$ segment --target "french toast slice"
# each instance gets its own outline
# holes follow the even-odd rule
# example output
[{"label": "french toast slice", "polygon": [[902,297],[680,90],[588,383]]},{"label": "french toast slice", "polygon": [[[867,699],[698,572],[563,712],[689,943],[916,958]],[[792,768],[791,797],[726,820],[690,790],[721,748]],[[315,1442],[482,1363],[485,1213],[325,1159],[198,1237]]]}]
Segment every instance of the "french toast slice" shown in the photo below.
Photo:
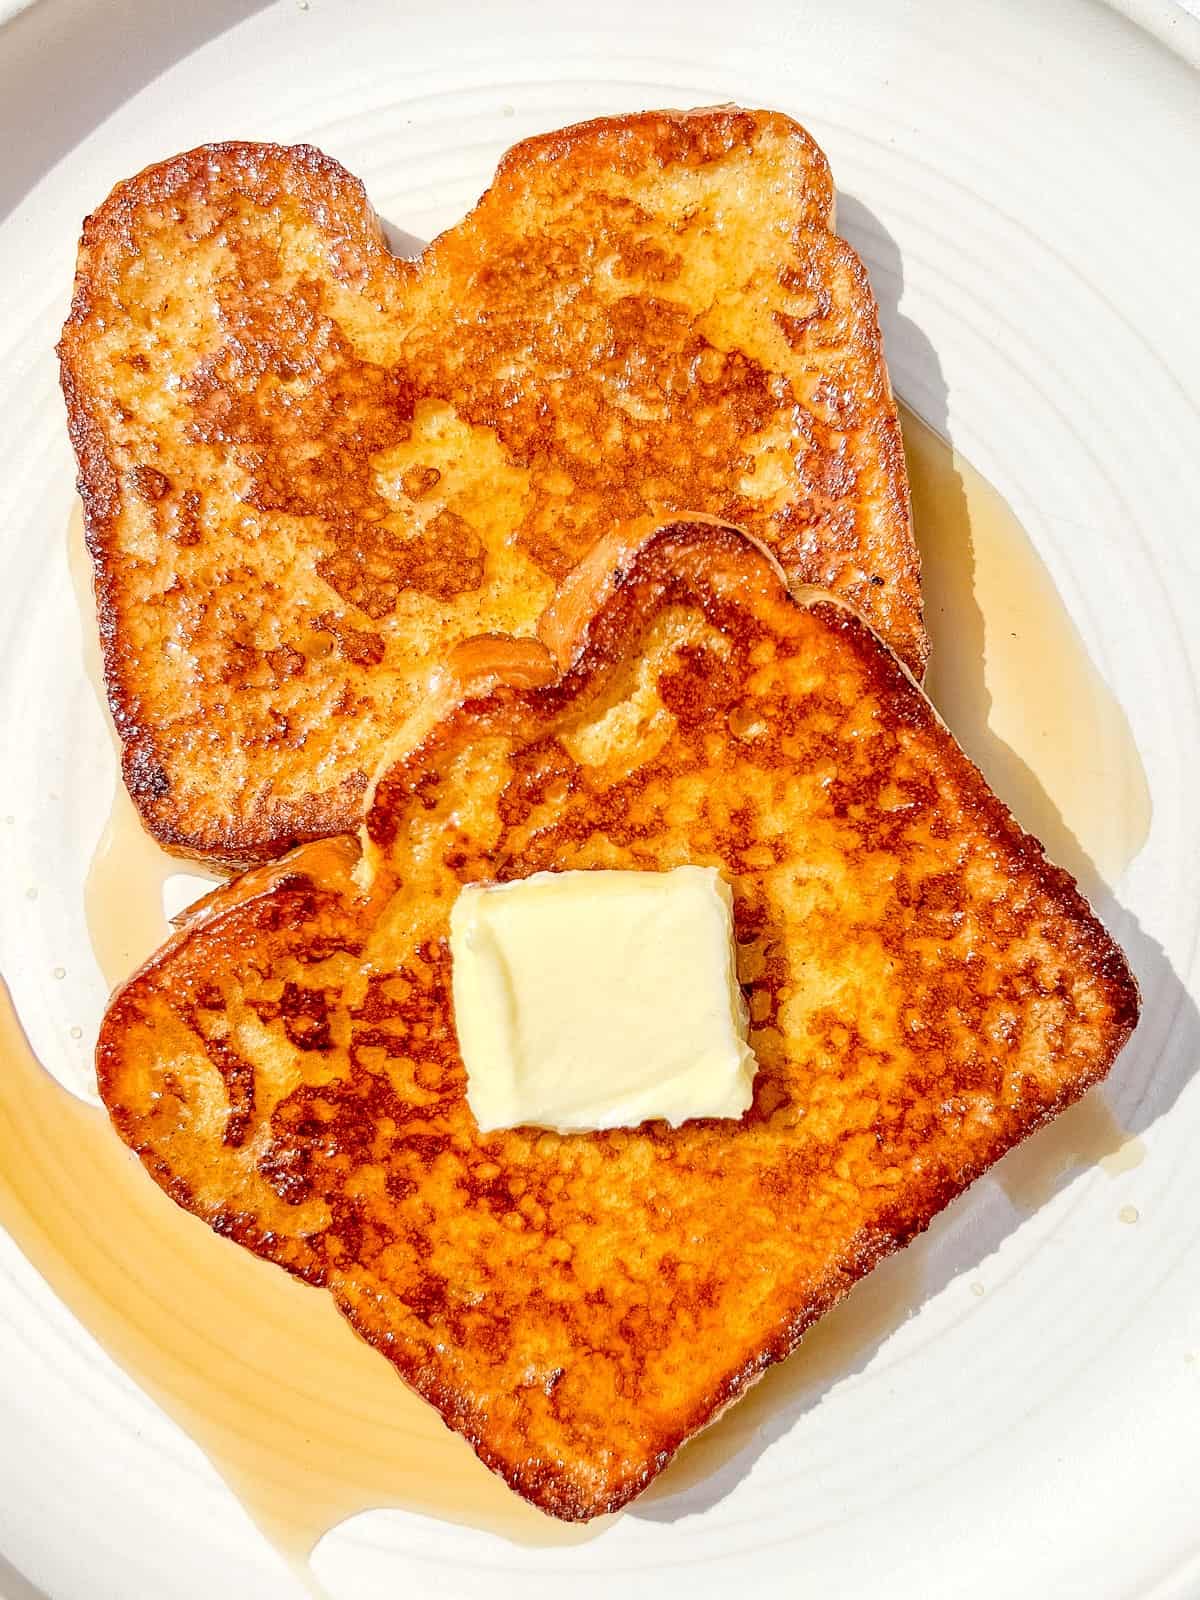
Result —
[{"label": "french toast slice", "polygon": [[[794,1347],[809,1326],[1009,1148],[1102,1079],[1136,1022],[1139,995],[1126,963],[1073,884],[994,797],[897,658],[847,606],[814,592],[792,597],[773,558],[734,529],[696,521],[665,524],[617,553],[598,549],[547,618],[542,671],[529,646],[506,683],[501,644],[457,701],[378,777],[362,836],[315,842],[220,889],[110,1003],[97,1046],[100,1089],[116,1129],[167,1193],[221,1233],[331,1293],[348,1319],[518,1493],[559,1518],[579,1520],[619,1508],[648,1484],[682,1444]],[[737,956],[759,1068],[746,1117],[564,1136],[528,1127],[481,1136],[468,1109],[451,1005],[448,915],[462,884],[564,869],[667,869],[686,863],[717,866],[733,886]]]},{"label": "french toast slice", "polygon": [[478,207],[410,264],[391,255],[359,181],[314,148],[228,142],[191,151],[120,184],[84,225],[72,308],[60,344],[62,378],[92,554],[109,700],[123,744],[123,777],[147,828],[169,850],[239,864],[270,858],[298,841],[356,827],[382,745],[423,700],[431,667],[454,641],[477,633],[530,633],[557,583],[617,521],[665,511],[701,511],[739,522],[774,549],[793,581],[821,583],[853,601],[919,676],[927,653],[903,455],[870,286],[855,252],[832,232],[833,190],[825,157],[800,126],[782,115],[725,108],[609,118],[532,139],[507,153]]}]

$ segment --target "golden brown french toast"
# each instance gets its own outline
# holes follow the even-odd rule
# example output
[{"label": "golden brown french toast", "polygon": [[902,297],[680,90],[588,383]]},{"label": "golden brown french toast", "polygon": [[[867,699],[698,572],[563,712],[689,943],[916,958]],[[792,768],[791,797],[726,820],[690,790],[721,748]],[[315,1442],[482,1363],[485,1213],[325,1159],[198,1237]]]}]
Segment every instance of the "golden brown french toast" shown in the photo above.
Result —
[{"label": "golden brown french toast", "polygon": [[[99,1085],[115,1126],[165,1191],[220,1232],[331,1292],[350,1321],[517,1492],[558,1517],[581,1520],[619,1507],[644,1488],[685,1440],[746,1389],[858,1280],[1008,1149],[1103,1077],[1137,1020],[1138,992],[1125,961],[1075,888],[993,796],[898,660],[848,607],[814,592],[794,599],[767,552],[718,523],[675,522],[621,551],[611,572],[600,548],[564,592],[543,631],[560,673],[526,649],[508,685],[500,645],[473,685],[375,784],[363,837],[317,841],[220,889],[111,1003],[98,1044]],[[461,885],[558,869],[665,869],[686,863],[717,866],[733,885],[738,962],[759,1070],[746,1117],[564,1136],[526,1127],[482,1136],[470,1116],[452,1014],[447,919]]]},{"label": "golden brown french toast", "polygon": [[821,583],[853,601],[919,676],[927,653],[903,455],[870,286],[855,252],[830,231],[834,199],[827,161],[808,135],[786,116],[727,108],[609,118],[533,139],[508,152],[480,205],[411,264],[391,256],[359,182],[314,148],[224,143],[186,153],[121,184],[84,226],[72,309],[59,352],[92,554],[109,697],[123,745],[124,778],[147,827],[170,850],[240,863],[269,858],[297,841],[355,827],[383,744],[424,698],[430,668],[454,641],[477,633],[529,633],[558,580],[620,520],[667,511],[699,511],[738,521],[774,549],[793,581]]}]

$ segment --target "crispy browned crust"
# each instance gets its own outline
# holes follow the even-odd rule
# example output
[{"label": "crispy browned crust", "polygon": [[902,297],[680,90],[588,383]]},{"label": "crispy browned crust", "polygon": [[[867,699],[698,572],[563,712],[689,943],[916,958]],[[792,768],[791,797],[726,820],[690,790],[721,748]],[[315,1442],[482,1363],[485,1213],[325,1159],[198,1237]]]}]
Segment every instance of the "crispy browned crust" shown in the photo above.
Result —
[{"label": "crispy browned crust", "polygon": [[195,149],[122,182],[83,226],[73,304],[58,348],[94,570],[107,689],[123,747],[123,777],[147,827],[168,850],[233,863],[267,859],[302,841],[356,825],[383,745],[422,702],[427,674],[451,643],[476,633],[528,633],[561,577],[616,523],[663,512],[703,512],[739,522],[776,551],[793,581],[819,583],[852,601],[920,676],[927,650],[901,440],[867,274],[851,248],[829,231],[834,197],[826,158],[799,125],[777,114],[724,107],[603,119],[529,140],[509,152],[477,208],[411,264],[390,255],[361,184],[317,149],[231,142]]},{"label": "crispy browned crust", "polygon": [[[523,658],[516,687],[497,679],[460,701],[378,780],[363,841],[325,840],[215,892],[184,931],[113,999],[97,1045],[100,1088],[116,1127],[166,1192],[222,1233],[331,1292],[350,1321],[517,1492],[561,1519],[615,1511],[646,1486],[684,1441],[794,1347],[807,1327],[1004,1152],[1104,1076],[1137,1020],[1138,991],[1126,963],[1075,887],[990,792],[897,659],[848,608],[823,596],[791,597],[772,558],[727,526],[682,522],[623,548],[615,574],[593,565],[555,617],[560,677],[533,685]],[[525,1128],[481,1137],[466,1106],[449,996],[448,912],[461,883],[564,868],[666,868],[685,862],[718,865],[733,883],[738,957],[759,1065],[753,1106],[742,1122],[701,1121],[567,1137]]]}]

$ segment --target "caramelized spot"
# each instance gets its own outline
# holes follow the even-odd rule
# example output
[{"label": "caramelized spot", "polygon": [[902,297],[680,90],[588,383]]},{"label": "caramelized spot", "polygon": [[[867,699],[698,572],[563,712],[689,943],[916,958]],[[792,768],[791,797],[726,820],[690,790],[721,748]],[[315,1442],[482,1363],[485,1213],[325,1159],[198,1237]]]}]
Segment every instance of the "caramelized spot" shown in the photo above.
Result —
[{"label": "caramelized spot", "polygon": [[[1136,984],[1077,891],[1000,807],[890,652],[842,605],[792,601],[773,567],[733,529],[680,523],[630,550],[596,610],[583,607],[563,678],[482,691],[459,704],[378,781],[367,825],[377,847],[369,889],[357,881],[354,846],[327,840],[222,891],[209,917],[117,993],[97,1051],[102,1091],[116,1126],[167,1190],[228,1236],[332,1291],[341,1310],[512,1486],[558,1516],[578,1519],[618,1507],[885,1254],[901,1245],[1010,1146],[1104,1075],[1137,1016]],[[739,1122],[656,1123],[567,1137],[532,1127],[481,1134],[468,1109],[454,1026],[447,920],[463,876],[509,880],[547,869],[662,868],[688,861],[719,866],[732,883],[738,963],[758,1066],[751,1109]]]},{"label": "caramelized spot", "polygon": [[[387,255],[358,185],[319,153],[231,143],[187,154],[133,178],[88,220],[75,301],[63,340],[64,379],[103,604],[114,621],[109,680],[121,733],[167,776],[162,791],[136,790],[143,817],[162,842],[231,859],[271,856],[295,839],[356,826],[358,799],[386,743],[422,700],[430,671],[453,643],[475,634],[531,633],[556,583],[621,522],[696,510],[741,524],[778,554],[793,580],[833,588],[861,609],[918,672],[925,652],[903,462],[868,283],[854,254],[827,230],[833,191],[823,158],[796,124],[776,115],[722,108],[606,121],[517,147],[479,207],[413,265]],[[318,672],[301,668],[314,623],[333,615],[341,642]],[[169,642],[150,669],[134,640],[151,617],[155,637]]]},{"label": "caramelized spot", "polygon": [[146,465],[138,465],[131,470],[130,479],[134,491],[142,500],[152,504],[162,499],[170,490],[170,481],[161,471]]},{"label": "caramelized spot", "polygon": [[412,467],[404,473],[401,480],[404,493],[414,500],[422,498],[441,481],[441,473],[438,468],[431,466]]}]

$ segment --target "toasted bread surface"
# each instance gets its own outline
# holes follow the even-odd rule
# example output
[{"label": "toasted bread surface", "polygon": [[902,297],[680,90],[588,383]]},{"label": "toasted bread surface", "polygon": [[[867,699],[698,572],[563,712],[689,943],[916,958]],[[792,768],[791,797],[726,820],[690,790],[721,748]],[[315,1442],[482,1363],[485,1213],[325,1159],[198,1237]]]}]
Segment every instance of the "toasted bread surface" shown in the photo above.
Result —
[{"label": "toasted bread surface", "polygon": [[84,226],[73,303],[59,352],[92,556],[110,702],[123,743],[124,778],[147,826],[168,849],[237,863],[270,858],[297,841],[356,826],[381,746],[422,702],[430,668],[454,641],[480,632],[529,633],[558,580],[620,519],[697,510],[742,523],[776,551],[793,581],[821,583],[852,599],[919,675],[927,653],[901,443],[869,283],[855,252],[829,230],[834,198],[826,159],[800,126],[778,114],[721,109],[612,118],[533,139],[509,152],[478,207],[411,264],[391,256],[359,182],[314,148],[231,143],[198,148],[121,184]]},{"label": "toasted bread surface", "polygon": [[[726,526],[680,522],[658,530],[569,599],[556,621],[560,677],[471,691],[377,781],[363,838],[314,843],[215,892],[188,926],[112,1000],[98,1044],[100,1088],[116,1128],[168,1194],[230,1238],[330,1291],[351,1322],[515,1490],[557,1517],[581,1520],[622,1506],[882,1257],[911,1238],[988,1165],[1104,1075],[1137,1019],[1137,990],[1123,958],[1076,890],[992,795],[897,659],[848,608],[821,596],[792,597],[768,554]],[[746,1117],[565,1136],[527,1127],[481,1136],[468,1110],[450,1000],[448,913],[462,884],[567,868],[668,868],[689,862],[719,867],[734,887],[737,956],[759,1068]]]}]

